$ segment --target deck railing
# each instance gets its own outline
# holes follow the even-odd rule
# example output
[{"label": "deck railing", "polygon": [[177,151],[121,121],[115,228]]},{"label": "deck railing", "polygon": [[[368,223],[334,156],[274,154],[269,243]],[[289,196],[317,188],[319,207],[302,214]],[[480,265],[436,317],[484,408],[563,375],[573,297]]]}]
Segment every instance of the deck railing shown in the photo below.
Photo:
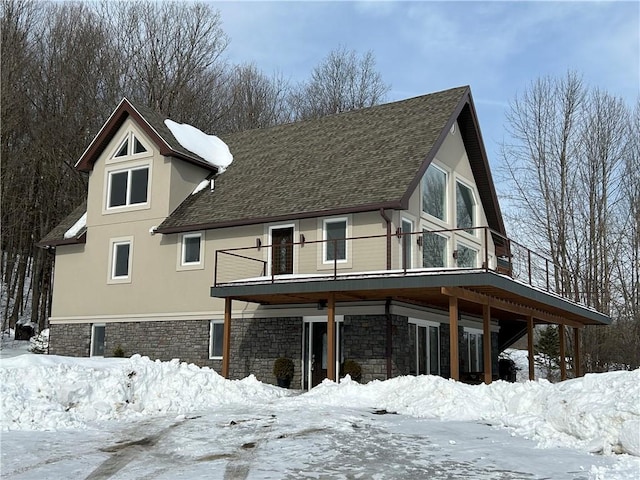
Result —
[{"label": "deck railing", "polygon": [[262,245],[259,238],[253,246],[239,247],[215,251],[214,286],[231,283],[267,282],[274,283],[285,281],[311,279],[335,279],[346,276],[413,275],[428,272],[459,270],[476,271],[480,270],[493,271],[545,291],[550,292],[579,303],[583,300],[573,287],[573,275],[558,266],[549,258],[487,227],[477,227],[409,232],[398,231],[389,235],[362,236],[337,239],[307,241],[302,234],[297,241],[275,245]]}]

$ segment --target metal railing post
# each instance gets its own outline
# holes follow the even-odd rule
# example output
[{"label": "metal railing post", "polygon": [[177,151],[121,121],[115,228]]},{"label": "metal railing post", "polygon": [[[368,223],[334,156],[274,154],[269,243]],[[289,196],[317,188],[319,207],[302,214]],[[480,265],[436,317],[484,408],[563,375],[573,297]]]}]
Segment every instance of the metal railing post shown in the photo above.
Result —
[{"label": "metal railing post", "polygon": [[487,227],[483,227],[484,233],[484,250],[485,256],[484,254],[485,260],[485,271],[488,272],[489,270],[488,246],[488,231]]},{"label": "metal railing post", "polygon": [[333,248],[334,264],[334,281],[337,277],[337,240],[335,239],[332,240],[333,244]]},{"label": "metal railing post", "polygon": [[550,288],[549,283],[549,262],[548,258],[545,258],[545,262],[546,278],[546,291],[548,292]]},{"label": "metal railing post", "polygon": [[217,249],[215,252],[214,275],[214,287],[217,286],[217,276],[218,260],[218,256],[219,252]]}]

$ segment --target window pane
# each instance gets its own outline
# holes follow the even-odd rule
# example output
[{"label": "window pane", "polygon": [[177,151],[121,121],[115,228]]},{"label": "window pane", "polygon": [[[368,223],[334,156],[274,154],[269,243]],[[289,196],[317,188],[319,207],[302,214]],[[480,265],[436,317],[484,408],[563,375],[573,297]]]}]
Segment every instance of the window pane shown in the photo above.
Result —
[{"label": "window pane", "polygon": [[479,370],[478,360],[477,339],[478,334],[469,334],[469,343],[470,369],[471,372],[478,372]]},{"label": "window pane", "polygon": [[200,263],[200,235],[196,236],[183,236],[183,263]]},{"label": "window pane", "polygon": [[457,228],[465,228],[467,232],[473,234],[474,230],[470,228],[474,226],[475,201],[471,189],[457,182],[456,183],[456,204]]},{"label": "window pane", "polygon": [[130,245],[129,243],[122,243],[120,244],[115,244],[114,249],[114,272],[113,277],[124,277],[128,276]]},{"label": "window pane", "polygon": [[211,348],[210,357],[223,357],[223,345],[224,323],[217,323],[211,322]]},{"label": "window pane", "polygon": [[429,326],[429,373],[433,375],[440,375],[439,362],[439,328],[434,326]]},{"label": "window pane", "polygon": [[125,140],[125,141],[120,148],[116,154],[115,157],[119,157],[126,156],[128,152],[128,140]]},{"label": "window pane", "polygon": [[446,238],[436,234],[430,233],[426,230],[423,230],[423,267],[427,268],[442,267],[446,267],[446,248],[447,240]]},{"label": "window pane", "polygon": [[456,263],[458,267],[465,268],[475,268],[477,265],[477,251],[462,245],[458,244],[457,255]]},{"label": "window pane", "polygon": [[407,235],[413,231],[413,226],[412,222],[402,219],[402,230],[403,234],[402,241],[402,252],[403,268],[412,268],[413,263],[412,260],[412,241],[414,237],[413,235]]},{"label": "window pane", "polygon": [[148,168],[141,168],[143,169],[131,170],[131,191],[130,195],[131,197],[130,204],[146,203],[147,199],[148,175]]},{"label": "window pane", "polygon": [[128,172],[124,172],[112,173],[110,176],[111,187],[110,190],[109,207],[121,206],[126,204],[126,196],[127,188]]},{"label": "window pane", "polygon": [[97,356],[104,356],[105,338],[105,327],[103,324],[102,326],[94,325],[93,327],[92,350],[92,355]]},{"label": "window pane", "polygon": [[426,213],[445,221],[446,197],[446,175],[444,172],[433,165],[430,165],[427,170],[423,178],[422,187],[422,208]]},{"label": "window pane", "polygon": [[[327,256],[326,261],[341,260],[346,260],[346,221],[340,221],[338,222],[328,222],[325,224],[327,244],[326,247]],[[336,240],[335,242],[330,240]]]},{"label": "window pane", "polygon": [[146,152],[146,150],[142,144],[140,143],[138,139],[134,137],[134,154]]},{"label": "window pane", "polygon": [[463,372],[468,372],[472,370],[470,370],[469,347],[469,333],[466,331],[464,331],[463,336],[463,344],[464,348],[461,348],[460,354],[461,360],[461,366],[460,370]]}]

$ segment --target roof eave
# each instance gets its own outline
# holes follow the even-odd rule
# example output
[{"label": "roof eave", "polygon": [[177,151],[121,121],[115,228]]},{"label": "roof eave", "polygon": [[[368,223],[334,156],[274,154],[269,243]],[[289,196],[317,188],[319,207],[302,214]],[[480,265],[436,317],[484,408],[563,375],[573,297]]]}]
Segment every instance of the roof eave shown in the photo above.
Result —
[{"label": "roof eave", "polygon": [[172,157],[189,162],[216,173],[218,172],[218,168],[211,164],[197,157],[184,154],[173,149],[167,140],[163,137],[157,131],[131,103],[125,97],[122,100],[97,134],[75,165],[76,169],[82,172],[90,172],[99,156],[113,138],[119,129],[129,116],[131,117],[156,144],[159,149],[161,155]]},{"label": "roof eave", "polygon": [[242,219],[219,222],[197,223],[176,226],[162,227],[162,225],[156,229],[156,233],[166,234],[181,233],[190,231],[218,229],[222,228],[260,224],[320,217],[377,211],[381,209],[401,210],[405,208],[400,201],[387,202],[349,207],[327,210],[304,212],[265,217],[259,217],[248,219]]}]

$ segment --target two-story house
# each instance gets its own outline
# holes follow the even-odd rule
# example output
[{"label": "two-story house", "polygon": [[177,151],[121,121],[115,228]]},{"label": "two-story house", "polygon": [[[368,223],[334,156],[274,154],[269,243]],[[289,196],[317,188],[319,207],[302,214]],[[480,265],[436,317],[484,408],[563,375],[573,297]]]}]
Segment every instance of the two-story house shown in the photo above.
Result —
[{"label": "two-story house", "polygon": [[339,379],[346,358],[361,364],[363,381],[409,374],[434,374],[457,379],[490,381],[498,375],[498,353],[528,332],[530,356],[535,323],[559,324],[563,356],[568,326],[573,331],[575,364],[579,365],[579,330],[588,325],[609,323],[609,318],[567,297],[560,272],[550,261],[507,238],[469,87],[460,87],[410,99],[312,120],[223,136],[234,162],[210,160],[206,134],[183,135],[163,116],[123,99],[75,166],[89,175],[88,200],[39,243],[55,250],[56,258],[50,332],[50,353],[81,356],[137,353],[164,360],[175,358],[212,367],[231,379],[251,374],[273,383],[273,360],[286,356],[295,362],[295,387],[310,388],[326,378]]}]

